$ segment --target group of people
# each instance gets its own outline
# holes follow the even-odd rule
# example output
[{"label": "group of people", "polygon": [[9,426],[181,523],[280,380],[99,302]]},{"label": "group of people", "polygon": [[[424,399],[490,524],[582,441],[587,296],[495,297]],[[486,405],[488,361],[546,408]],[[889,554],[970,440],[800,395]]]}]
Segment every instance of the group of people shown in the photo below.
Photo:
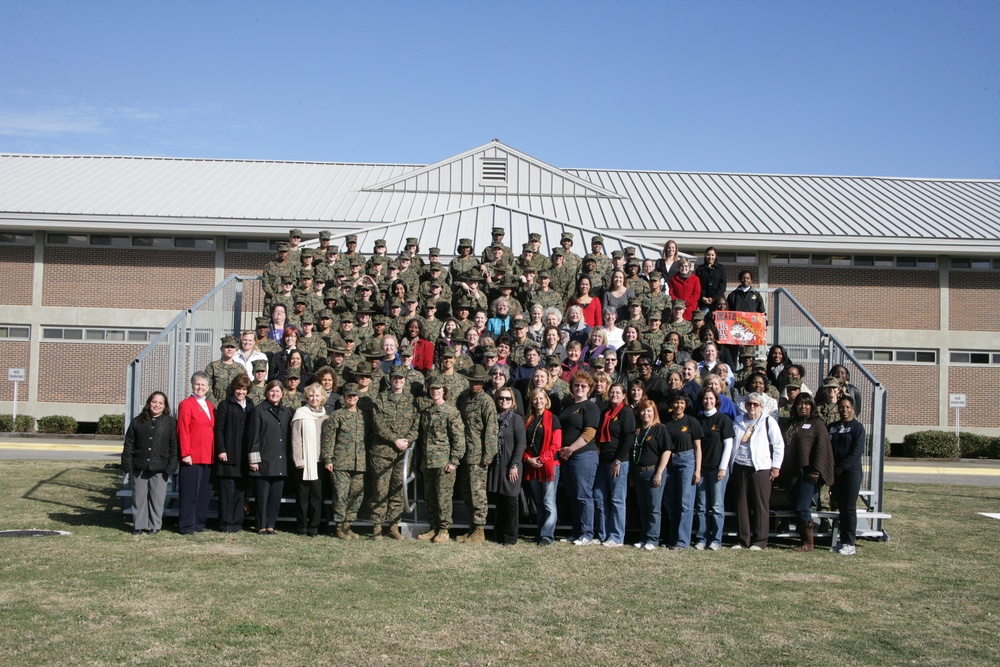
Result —
[{"label": "group of people", "polygon": [[424,262],[414,237],[396,259],[387,257],[385,240],[377,240],[371,258],[357,253],[357,238],[348,235],[344,254],[322,232],[318,249],[300,248],[301,231],[293,230],[261,275],[267,306],[256,330],[222,338],[221,357],[192,378],[192,392],[172,418],[165,394],[154,392],[126,434],[123,463],[132,476],[135,532],[160,530],[167,475],[179,471],[181,533],[203,531],[215,479],[219,497],[219,530],[242,530],[247,489],[253,488],[256,531],[272,535],[287,480],[295,491],[297,532],[316,536],[323,520],[323,497],[332,493],[335,536],[355,540],[353,526],[364,503],[376,538],[402,539],[403,460],[408,450],[421,471],[430,531],[419,537],[436,543],[451,541],[452,501],[458,486],[469,512],[469,529],[459,541],[483,542],[489,507],[494,507],[494,540],[508,545],[518,541],[520,516],[533,505],[539,545],[553,544],[560,505],[572,527],[568,542],[618,547],[625,543],[627,497],[634,493],[641,548],[721,548],[726,502],[736,512],[737,548],[760,549],[768,544],[770,491],[775,483],[792,490],[802,550],[813,549],[812,508],[828,485],[841,512],[839,553],[853,553],[865,431],[853,416],[860,396],[843,367],[832,368],[817,404],[804,384],[805,371],[777,344],[758,362],[756,348],[720,344],[713,320],[718,309],[763,313],[766,305],[746,270],[732,292],[712,247],[696,270],[671,240],[658,260],[639,260],[631,248],[606,256],[600,235],[583,258],[573,253],[571,233],[546,258],[533,234],[517,256],[503,243],[503,228],[493,229],[493,243],[477,258],[466,238],[446,269],[435,247]]}]

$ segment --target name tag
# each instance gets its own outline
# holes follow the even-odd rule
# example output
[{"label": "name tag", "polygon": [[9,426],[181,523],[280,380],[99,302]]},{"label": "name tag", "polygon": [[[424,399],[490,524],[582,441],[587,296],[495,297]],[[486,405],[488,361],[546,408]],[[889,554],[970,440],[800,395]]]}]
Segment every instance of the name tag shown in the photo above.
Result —
[{"label": "name tag", "polygon": [[801,428],[804,430],[811,429],[811,424],[807,423],[808,424],[803,424]]}]

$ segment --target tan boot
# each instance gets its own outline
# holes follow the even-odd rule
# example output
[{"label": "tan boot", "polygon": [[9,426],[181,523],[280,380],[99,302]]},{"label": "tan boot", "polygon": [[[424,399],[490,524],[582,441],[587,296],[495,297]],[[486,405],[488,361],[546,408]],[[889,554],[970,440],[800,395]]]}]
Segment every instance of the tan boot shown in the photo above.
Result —
[{"label": "tan boot", "polygon": [[388,534],[390,538],[401,541],[405,539],[402,533],[400,532],[398,524],[390,524],[388,530]]},{"label": "tan boot", "polygon": [[353,522],[345,522],[345,531],[348,536],[348,538],[354,540],[361,539],[361,536],[358,534],[353,532],[351,528]]},{"label": "tan boot", "polygon": [[805,522],[798,522],[798,531],[800,535],[801,544],[793,548],[794,551],[801,552],[810,552],[814,550],[814,534],[815,524],[812,520]]},{"label": "tan boot", "polygon": [[473,544],[482,543],[486,541],[484,526],[480,525],[476,525],[470,534],[466,537],[465,542],[467,544]]},{"label": "tan boot", "polygon": [[343,522],[336,524],[335,533],[336,537],[340,539],[347,540],[351,539],[347,531],[347,524]]},{"label": "tan boot", "polygon": [[448,543],[452,541],[449,534],[447,530],[439,530],[430,542],[437,544]]},{"label": "tan boot", "polygon": [[372,539],[378,541],[382,540],[382,528],[381,524],[377,524],[373,526]]},{"label": "tan boot", "polygon": [[436,536],[437,532],[436,530],[432,528],[426,532],[421,534],[416,537],[417,540],[424,541],[430,541]]}]

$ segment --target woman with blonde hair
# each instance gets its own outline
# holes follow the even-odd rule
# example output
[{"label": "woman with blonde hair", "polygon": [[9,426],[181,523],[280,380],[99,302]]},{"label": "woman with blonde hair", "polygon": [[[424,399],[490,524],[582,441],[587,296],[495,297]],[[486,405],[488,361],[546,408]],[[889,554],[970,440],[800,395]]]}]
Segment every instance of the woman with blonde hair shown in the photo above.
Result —
[{"label": "woman with blonde hair", "polygon": [[655,267],[656,271],[660,272],[664,280],[669,280],[669,278],[676,274],[679,268],[678,261],[680,257],[677,244],[672,238],[665,243],[661,256],[656,262]]},{"label": "woman with blonde hair", "polygon": [[297,484],[297,534],[313,537],[317,535],[323,509],[322,482],[319,476],[321,439],[323,422],[328,418],[324,405],[329,395],[321,384],[315,383],[307,386],[304,392],[307,404],[297,409],[292,416],[291,428],[292,456]]},{"label": "woman with blonde hair", "polygon": [[558,416],[552,413],[550,397],[543,389],[536,388],[529,391],[528,404],[528,417],[526,423],[526,448],[523,456],[524,462],[524,479],[528,482],[535,501],[537,512],[538,535],[537,539],[539,546],[547,546],[553,544],[557,515],[556,493],[558,485],[560,466],[556,455],[562,444],[562,429]]}]

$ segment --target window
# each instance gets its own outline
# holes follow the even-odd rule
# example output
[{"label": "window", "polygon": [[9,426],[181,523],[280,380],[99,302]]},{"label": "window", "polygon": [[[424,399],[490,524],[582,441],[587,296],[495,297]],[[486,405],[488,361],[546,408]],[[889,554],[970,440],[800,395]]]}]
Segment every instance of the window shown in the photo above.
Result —
[{"label": "window", "polygon": [[195,238],[179,237],[174,239],[175,243],[173,244],[178,248],[184,248],[210,250],[215,248],[215,241],[211,238]]},{"label": "window", "polygon": [[[103,234],[79,234],[57,233],[53,232],[47,235],[47,242],[52,245],[58,245],[112,247],[171,248],[183,248],[188,249],[211,250],[215,248],[215,238],[152,236],[135,236]],[[11,242],[25,243],[32,241],[16,240]],[[0,243],[4,237],[11,234],[0,235]],[[19,237],[25,235],[13,235]]]},{"label": "window", "polygon": [[259,239],[231,238],[227,240],[227,250],[239,250],[257,252],[272,252],[276,251],[278,241],[274,240]]},{"label": "window", "polygon": [[170,248],[174,246],[173,239],[170,237],[164,237],[138,236],[133,238],[133,245],[139,247]]},{"label": "window", "polygon": [[769,263],[773,265],[802,265],[825,266],[849,266],[879,268],[938,268],[937,257],[898,256],[878,255],[854,255],[808,254],[772,253],[769,258]]},{"label": "window", "polygon": [[89,241],[87,235],[56,233],[48,233],[48,244],[59,245],[64,245],[83,246],[88,245]]},{"label": "window", "polygon": [[0,327],[0,340],[30,340],[30,326],[24,325],[12,325],[2,324]]},{"label": "window", "polygon": [[874,363],[901,363],[936,364],[938,360],[937,350],[888,349],[856,348],[851,350],[852,354],[860,361],[868,361]]},{"label": "window", "polygon": [[14,232],[6,231],[4,232],[0,232],[0,243],[5,244],[30,244],[34,243],[34,234],[30,232]]},{"label": "window", "polygon": [[984,258],[962,257],[951,257],[951,268],[956,269],[989,270],[1000,270],[1000,258]]},{"label": "window", "polygon": [[90,328],[72,327],[42,327],[42,341],[69,341],[92,342],[125,343],[147,343],[159,334],[159,330],[151,329]]},{"label": "window", "polygon": [[129,236],[96,235],[91,235],[91,244],[101,246],[112,246],[119,247],[131,245],[131,240]]},{"label": "window", "polygon": [[1000,352],[994,351],[952,351],[950,354],[950,362],[954,364],[996,365],[1000,365]]},{"label": "window", "polygon": [[717,261],[722,264],[731,265],[758,265],[758,258],[756,253],[751,253],[740,251],[735,252],[718,252]]}]

